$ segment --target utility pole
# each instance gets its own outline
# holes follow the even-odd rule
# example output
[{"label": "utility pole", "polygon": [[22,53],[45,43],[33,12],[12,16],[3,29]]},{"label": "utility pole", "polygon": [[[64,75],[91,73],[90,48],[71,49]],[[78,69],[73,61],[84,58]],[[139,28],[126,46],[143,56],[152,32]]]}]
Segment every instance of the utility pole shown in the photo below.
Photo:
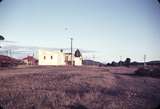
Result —
[{"label": "utility pole", "polygon": [[73,38],[71,36],[70,41],[71,39],[71,65],[73,65],[73,55],[72,57],[73,53],[72,52],[73,52],[72,48],[73,50]]},{"label": "utility pole", "polygon": [[119,66],[120,65],[121,67],[122,63],[122,56],[120,56]]},{"label": "utility pole", "polygon": [[120,61],[122,61],[122,56],[120,56]]},{"label": "utility pole", "polygon": [[92,65],[94,66],[95,56],[93,53],[92,57],[92,61],[93,61]]},{"label": "utility pole", "polygon": [[144,55],[144,68],[146,65],[146,55]]},{"label": "utility pole", "polygon": [[8,56],[12,57],[12,53],[11,49],[7,49],[9,50],[6,52],[8,52]]}]

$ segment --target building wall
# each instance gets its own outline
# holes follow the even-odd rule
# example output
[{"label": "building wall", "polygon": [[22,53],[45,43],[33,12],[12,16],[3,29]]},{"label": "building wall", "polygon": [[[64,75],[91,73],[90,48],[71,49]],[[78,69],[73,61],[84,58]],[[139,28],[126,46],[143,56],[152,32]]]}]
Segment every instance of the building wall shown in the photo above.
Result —
[{"label": "building wall", "polygon": [[24,63],[28,65],[29,63],[27,59],[23,60]]},{"label": "building wall", "polygon": [[59,51],[55,52],[48,51],[44,50],[39,50],[38,53],[39,65],[65,65],[65,54],[64,53]]},{"label": "building wall", "polygon": [[[64,60],[68,61],[72,61],[71,60],[71,54],[68,54],[66,53],[65,55],[66,59]],[[75,57],[73,56],[72,56],[73,59]]]},{"label": "building wall", "polygon": [[[38,53],[38,61],[39,59],[38,64],[41,65],[68,65],[71,60],[71,56],[70,54],[66,54],[62,52],[58,51],[53,51],[39,50]],[[73,59],[75,67],[76,66],[81,66],[82,64],[82,57],[74,57],[74,56],[73,54]]]},{"label": "building wall", "polygon": [[74,57],[74,65],[77,66],[82,66],[82,57]]}]

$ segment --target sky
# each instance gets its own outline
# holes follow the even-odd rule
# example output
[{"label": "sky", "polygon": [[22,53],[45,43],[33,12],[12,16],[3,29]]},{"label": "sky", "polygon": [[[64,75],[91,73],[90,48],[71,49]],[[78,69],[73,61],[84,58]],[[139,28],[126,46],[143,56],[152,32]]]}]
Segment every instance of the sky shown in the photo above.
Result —
[{"label": "sky", "polygon": [[147,56],[147,61],[156,60],[160,60],[160,50],[159,46],[160,40],[160,4],[155,0],[3,0],[0,4],[0,34],[4,36],[7,40],[17,42],[13,45],[26,46],[36,46],[54,48],[70,48],[70,37],[74,37],[73,44],[74,48],[78,48],[89,52],[82,54],[85,59],[94,59],[103,62],[119,61],[120,59],[124,60],[128,57],[130,57],[132,61],[143,61],[144,54],[148,55]]}]

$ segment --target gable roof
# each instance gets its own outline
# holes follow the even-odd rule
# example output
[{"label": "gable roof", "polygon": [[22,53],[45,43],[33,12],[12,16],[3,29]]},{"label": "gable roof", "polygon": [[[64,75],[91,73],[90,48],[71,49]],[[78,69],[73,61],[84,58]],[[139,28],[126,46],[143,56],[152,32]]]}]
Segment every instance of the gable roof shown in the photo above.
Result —
[{"label": "gable roof", "polygon": [[38,60],[36,59],[32,56],[28,56],[22,59],[23,60],[34,61]]}]

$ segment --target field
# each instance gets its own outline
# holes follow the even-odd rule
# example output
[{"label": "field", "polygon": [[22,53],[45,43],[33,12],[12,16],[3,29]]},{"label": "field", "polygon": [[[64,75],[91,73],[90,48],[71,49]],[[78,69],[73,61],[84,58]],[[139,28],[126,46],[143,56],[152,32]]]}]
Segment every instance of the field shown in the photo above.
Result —
[{"label": "field", "polygon": [[160,78],[145,77],[141,77],[133,75],[133,73],[137,68],[113,67],[93,67],[89,66],[77,67],[63,67],[41,66],[36,66],[34,67],[20,68],[6,69],[0,70],[0,107],[3,109],[156,109],[157,106],[160,105]]}]

